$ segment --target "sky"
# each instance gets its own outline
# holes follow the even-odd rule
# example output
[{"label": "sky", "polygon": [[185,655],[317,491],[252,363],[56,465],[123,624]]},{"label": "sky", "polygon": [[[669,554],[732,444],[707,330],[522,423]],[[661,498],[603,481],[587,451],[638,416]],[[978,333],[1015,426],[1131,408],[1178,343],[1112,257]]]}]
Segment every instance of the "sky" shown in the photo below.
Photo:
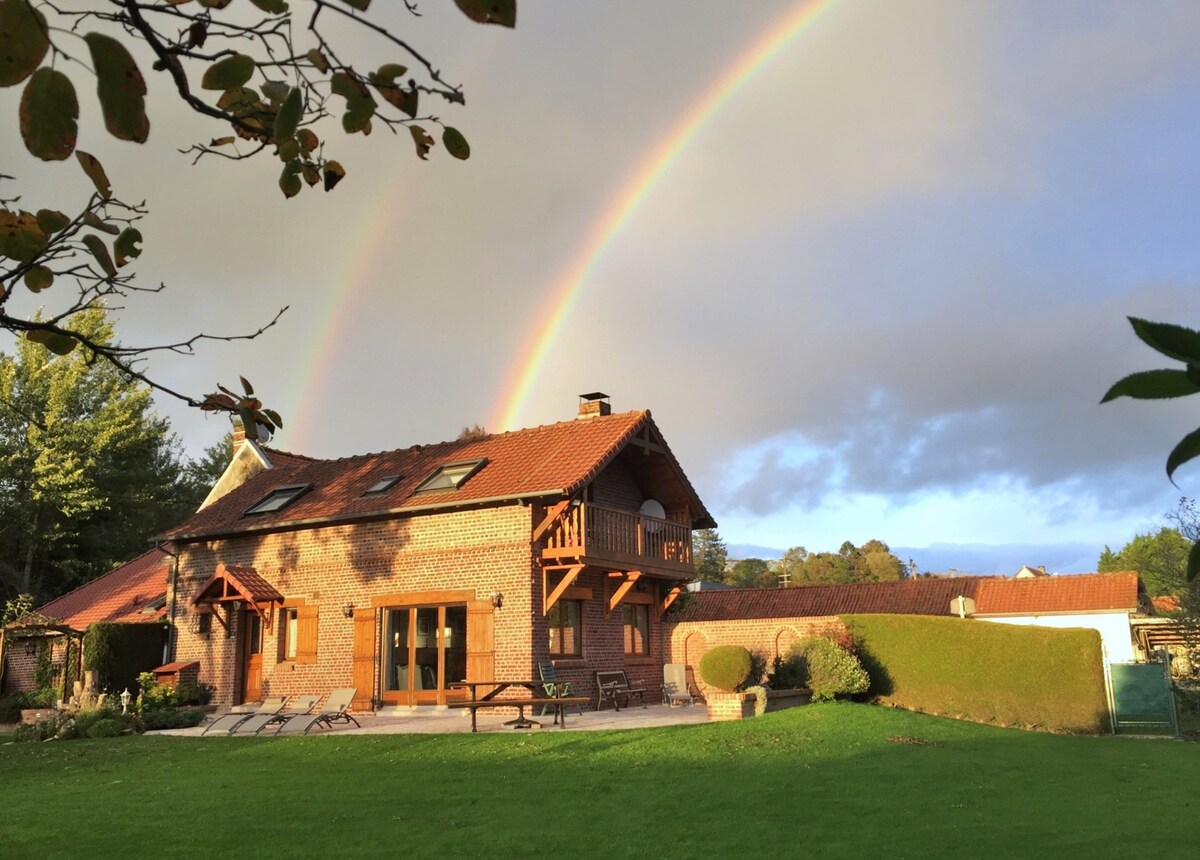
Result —
[{"label": "sky", "polygon": [[[572,419],[579,392],[606,391],[615,411],[648,408],[731,546],[763,555],[801,544],[814,552],[882,538],[922,569],[1010,574],[1025,563],[1064,573],[1093,569],[1100,550],[1157,527],[1181,494],[1200,494],[1200,466],[1184,466],[1174,488],[1164,474],[1166,452],[1198,423],[1192,402],[1098,402],[1118,377],[1165,364],[1131,334],[1126,315],[1200,326],[1200,52],[1200,6],[1192,2],[845,1],[748,3],[614,0],[601,4],[521,3],[516,30],[473,25],[448,3],[423,2],[419,19],[381,2],[372,16],[412,42],[466,92],[466,106],[438,110],[471,141],[471,160],[459,163],[436,147],[428,163],[384,129],[351,140],[329,129],[328,153],[348,169],[339,188],[284,200],[275,186],[279,164],[268,158],[192,165],[177,149],[225,133],[171,102],[163,77],[149,73],[151,134],[146,146],[117,142],[98,129],[93,98],[82,97],[81,146],[101,158],[119,194],[150,206],[138,278],[164,293],[134,296],[116,314],[126,343],[253,330],[289,304],[281,324],[253,342],[206,345],[196,357],[157,356],[149,367],[168,385],[200,394],[245,375],[286,421],[276,447],[326,458],[445,440],[476,422],[493,431]],[[36,206],[77,207],[88,189],[73,164],[34,164],[11,131],[0,137],[0,168]],[[159,399],[188,451],[197,454],[223,436],[227,423]],[[348,34],[364,68],[398,58],[373,39]],[[0,112],[15,118],[16,89],[0,91]],[[540,360],[529,357],[548,330]]]}]

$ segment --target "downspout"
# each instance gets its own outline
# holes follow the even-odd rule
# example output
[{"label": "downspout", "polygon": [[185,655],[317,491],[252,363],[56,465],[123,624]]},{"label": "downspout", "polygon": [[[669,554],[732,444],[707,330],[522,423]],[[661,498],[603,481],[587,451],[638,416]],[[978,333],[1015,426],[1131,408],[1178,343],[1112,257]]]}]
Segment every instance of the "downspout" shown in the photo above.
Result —
[{"label": "downspout", "polygon": [[175,620],[177,612],[177,587],[179,555],[165,548],[165,544],[156,544],[156,549],[172,557],[173,561],[171,566],[170,585],[171,600],[170,605],[167,641],[164,643],[162,665],[166,665],[172,661],[176,636]]}]

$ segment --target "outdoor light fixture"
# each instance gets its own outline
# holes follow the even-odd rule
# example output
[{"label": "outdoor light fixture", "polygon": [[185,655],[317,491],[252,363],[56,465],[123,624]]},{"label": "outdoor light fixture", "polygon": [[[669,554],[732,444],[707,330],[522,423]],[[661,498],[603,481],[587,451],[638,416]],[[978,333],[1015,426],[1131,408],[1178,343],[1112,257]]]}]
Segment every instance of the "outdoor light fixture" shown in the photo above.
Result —
[{"label": "outdoor light fixture", "polygon": [[24,650],[26,656],[35,656],[37,652],[37,644],[32,640],[27,640]]},{"label": "outdoor light fixture", "polygon": [[347,602],[343,608],[342,613],[345,618],[352,618],[354,614],[354,607],[353,603]]},{"label": "outdoor light fixture", "polygon": [[503,601],[503,595],[499,592],[495,592],[490,595],[491,604],[494,608],[498,608],[502,607]]},{"label": "outdoor light fixture", "polygon": [[122,714],[126,714],[127,712],[128,705],[132,697],[127,687],[119,696],[122,708]]}]

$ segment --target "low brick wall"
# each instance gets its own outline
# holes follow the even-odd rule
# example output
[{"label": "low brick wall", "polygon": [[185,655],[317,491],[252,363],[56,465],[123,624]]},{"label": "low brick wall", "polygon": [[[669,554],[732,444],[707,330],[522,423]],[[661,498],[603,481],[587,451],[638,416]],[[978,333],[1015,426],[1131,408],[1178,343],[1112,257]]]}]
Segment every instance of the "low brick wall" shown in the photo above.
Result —
[{"label": "low brick wall", "polygon": [[741,692],[714,692],[706,693],[706,701],[709,721],[730,721],[753,717],[755,701],[754,696]]}]

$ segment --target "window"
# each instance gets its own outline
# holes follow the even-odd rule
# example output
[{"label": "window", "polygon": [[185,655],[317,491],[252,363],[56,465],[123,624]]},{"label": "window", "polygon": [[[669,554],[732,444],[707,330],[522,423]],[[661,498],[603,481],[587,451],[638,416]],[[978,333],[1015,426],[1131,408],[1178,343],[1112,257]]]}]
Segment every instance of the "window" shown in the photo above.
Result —
[{"label": "window", "polygon": [[404,477],[398,474],[397,476],[390,476],[382,478],[370,486],[362,495],[377,495],[385,493]]},{"label": "window", "polygon": [[286,607],[281,610],[279,619],[280,627],[280,653],[279,657],[280,661],[294,661],[296,657],[297,646],[298,618],[297,607]]},{"label": "window", "polygon": [[246,515],[276,512],[284,508],[291,503],[310,488],[312,484],[304,484],[276,488],[246,511]]},{"label": "window", "polygon": [[488,463],[487,458],[446,464],[437,469],[416,488],[417,493],[458,488]]},{"label": "window", "polygon": [[582,602],[577,600],[560,600],[552,607],[548,616],[549,636],[549,654],[556,656],[582,656],[582,628],[581,624]]},{"label": "window", "polygon": [[197,633],[204,635],[209,635],[212,631],[212,623],[213,617],[211,611],[205,611],[198,616],[197,623]]},{"label": "window", "polygon": [[649,606],[645,604],[625,604],[623,609],[624,619],[624,653],[628,655],[646,655],[650,653],[649,642]]}]

